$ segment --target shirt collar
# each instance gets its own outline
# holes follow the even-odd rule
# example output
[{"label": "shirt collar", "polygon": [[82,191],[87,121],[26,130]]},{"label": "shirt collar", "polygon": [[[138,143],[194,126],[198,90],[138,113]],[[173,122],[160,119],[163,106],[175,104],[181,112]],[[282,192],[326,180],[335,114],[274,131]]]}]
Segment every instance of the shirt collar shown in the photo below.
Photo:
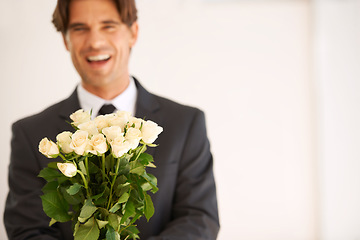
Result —
[{"label": "shirt collar", "polygon": [[86,111],[92,111],[92,118],[96,117],[99,110],[105,104],[113,104],[117,110],[131,112],[134,116],[135,110],[137,94],[137,89],[133,78],[130,76],[130,82],[128,87],[118,96],[111,100],[106,100],[99,97],[89,92],[80,84],[78,85],[77,90],[78,97],[79,99],[80,107]]}]

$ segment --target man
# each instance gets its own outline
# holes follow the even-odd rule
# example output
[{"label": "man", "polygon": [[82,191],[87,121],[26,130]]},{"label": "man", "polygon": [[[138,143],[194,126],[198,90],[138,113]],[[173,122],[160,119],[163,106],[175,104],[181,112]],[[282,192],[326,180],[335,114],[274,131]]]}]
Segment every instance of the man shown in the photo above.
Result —
[{"label": "man", "polygon": [[175,103],[147,92],[136,79],[129,76],[128,65],[130,52],[136,41],[138,33],[137,14],[134,0],[59,0],[52,19],[55,25],[62,34],[66,48],[70,52],[73,63],[81,78],[81,83],[70,97],[48,108],[39,114],[21,120],[13,124],[11,160],[9,168],[9,185],[10,189],[6,204],[4,219],[9,239],[73,239],[70,223],[57,223],[49,228],[49,219],[43,212],[40,198],[42,186],[46,183],[36,175],[50,162],[37,150],[39,141],[46,136],[54,140],[59,132],[72,129],[66,122],[70,114],[81,108],[86,110],[93,109],[94,116],[103,110],[103,104],[111,104],[120,110],[135,111],[137,117],[153,120],[163,127],[164,131],[157,140],[158,147],[150,149],[158,168],[149,170],[157,177],[159,190],[153,197],[155,213],[148,223],[142,218],[138,224],[141,239],[157,240],[164,239],[216,239],[219,227],[216,193],[212,167],[212,159],[206,134],[204,115],[200,110]]}]

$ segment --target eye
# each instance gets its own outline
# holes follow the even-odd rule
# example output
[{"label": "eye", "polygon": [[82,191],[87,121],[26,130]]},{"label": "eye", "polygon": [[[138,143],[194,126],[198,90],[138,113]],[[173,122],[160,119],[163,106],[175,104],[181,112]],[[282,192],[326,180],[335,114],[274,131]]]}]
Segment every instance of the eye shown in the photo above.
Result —
[{"label": "eye", "polygon": [[104,29],[108,30],[112,30],[115,29],[115,25],[106,25],[105,24]]},{"label": "eye", "polygon": [[75,27],[77,28],[73,28],[73,31],[77,32],[84,31],[87,29],[84,27]]},{"label": "eye", "polygon": [[71,30],[73,32],[82,32],[88,30],[89,30],[89,26],[83,23],[78,23],[76,22],[69,25],[69,30]]}]

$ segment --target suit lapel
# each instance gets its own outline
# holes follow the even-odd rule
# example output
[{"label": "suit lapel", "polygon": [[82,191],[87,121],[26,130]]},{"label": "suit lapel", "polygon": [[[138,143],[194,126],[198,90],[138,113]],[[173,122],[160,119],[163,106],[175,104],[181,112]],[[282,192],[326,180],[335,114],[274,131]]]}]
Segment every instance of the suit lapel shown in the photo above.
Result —
[{"label": "suit lapel", "polygon": [[[161,127],[163,118],[162,120],[161,114],[159,114],[160,109],[160,105],[156,97],[144,89],[138,81],[134,77],[136,86],[137,86],[138,94],[136,106],[136,112],[135,116],[139,118],[145,118],[145,120],[151,120],[155,122],[159,125],[160,125]],[[147,152],[152,155],[155,160],[155,152],[156,148],[148,148]]]},{"label": "suit lapel", "polygon": [[69,115],[73,113],[81,108],[79,102],[77,94],[77,90],[75,89],[71,95],[70,96],[70,97],[64,100],[59,111],[59,116],[64,119],[69,120]]},{"label": "suit lapel", "polygon": [[161,125],[162,119],[162,118],[158,112],[160,109],[160,105],[155,96],[150,93],[144,89],[136,79],[135,78],[136,87],[137,85],[138,94],[136,106],[136,117],[141,118],[145,118],[145,120],[151,120]]},{"label": "suit lapel", "polygon": [[58,132],[65,131],[74,131],[74,130],[70,124],[71,120],[69,116],[80,108],[79,99],[78,101],[77,92],[75,88],[75,91],[66,99],[62,101],[59,110],[58,115],[59,117]]}]

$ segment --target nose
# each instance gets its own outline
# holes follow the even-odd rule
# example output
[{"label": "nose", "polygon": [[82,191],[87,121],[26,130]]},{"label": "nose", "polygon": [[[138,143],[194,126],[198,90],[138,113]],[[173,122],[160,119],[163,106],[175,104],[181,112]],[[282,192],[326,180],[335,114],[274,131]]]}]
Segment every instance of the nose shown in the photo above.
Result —
[{"label": "nose", "polygon": [[105,38],[101,32],[97,30],[93,30],[89,31],[89,34],[87,39],[87,43],[88,47],[92,49],[93,50],[97,50],[102,48],[103,45],[104,47],[105,42]]}]

